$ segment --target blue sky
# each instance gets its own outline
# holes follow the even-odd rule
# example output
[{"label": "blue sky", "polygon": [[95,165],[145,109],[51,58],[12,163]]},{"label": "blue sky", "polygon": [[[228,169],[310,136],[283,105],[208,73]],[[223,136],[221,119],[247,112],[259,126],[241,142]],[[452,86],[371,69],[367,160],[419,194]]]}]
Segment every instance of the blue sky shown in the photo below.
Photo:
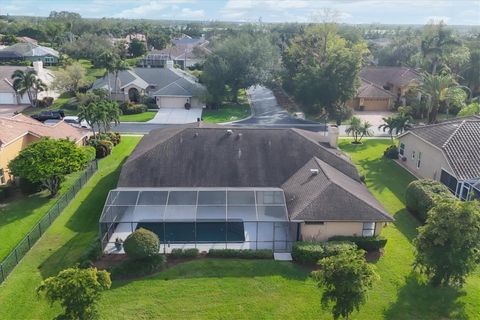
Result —
[{"label": "blue sky", "polygon": [[0,14],[47,16],[51,10],[60,11],[64,10],[78,12],[84,17],[92,17],[97,18],[106,17],[160,19],[214,20],[233,21],[256,21],[260,18],[266,22],[298,22],[319,21],[324,8],[329,8],[337,12],[336,21],[348,23],[424,24],[431,20],[444,20],[449,24],[480,25],[480,0],[452,0],[448,1],[436,0],[285,0],[110,0],[79,0],[75,1],[61,0],[0,0]]}]

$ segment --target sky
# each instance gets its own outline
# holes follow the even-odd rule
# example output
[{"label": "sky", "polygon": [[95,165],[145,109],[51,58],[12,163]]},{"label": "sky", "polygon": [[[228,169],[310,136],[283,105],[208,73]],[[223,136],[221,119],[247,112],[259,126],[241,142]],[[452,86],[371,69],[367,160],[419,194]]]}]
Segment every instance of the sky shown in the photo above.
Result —
[{"label": "sky", "polygon": [[40,16],[48,16],[50,11],[71,11],[80,13],[82,17],[99,18],[106,17],[181,20],[196,20],[243,21],[254,22],[260,19],[264,22],[309,22],[322,20],[324,9],[328,8],[335,12],[335,20],[339,22],[353,24],[375,23],[390,24],[424,24],[428,22],[441,20],[451,25],[480,25],[480,0],[452,0],[448,1],[438,0],[350,0],[75,0],[0,0],[0,14]]}]

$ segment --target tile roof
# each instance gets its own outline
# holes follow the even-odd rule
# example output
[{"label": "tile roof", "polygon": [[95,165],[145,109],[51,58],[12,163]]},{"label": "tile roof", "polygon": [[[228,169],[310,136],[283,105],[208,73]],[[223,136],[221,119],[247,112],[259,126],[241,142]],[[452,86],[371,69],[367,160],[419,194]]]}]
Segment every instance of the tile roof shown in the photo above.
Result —
[{"label": "tile roof", "polygon": [[0,148],[12,142],[18,138],[28,133],[42,137],[50,137],[58,139],[63,138],[67,138],[76,142],[91,134],[89,130],[76,128],[62,121],[52,126],[46,125],[40,122],[22,114],[18,114],[10,118],[4,117],[0,117]]},{"label": "tile roof", "polygon": [[356,97],[361,98],[395,98],[395,95],[389,91],[384,89],[380,86],[371,82],[361,78],[361,84],[357,91]]},{"label": "tile roof", "polygon": [[396,67],[374,66],[368,66],[363,68],[360,72],[360,77],[368,81],[376,84],[382,87],[388,84],[391,84],[397,86],[403,86],[409,84],[411,81],[419,78],[420,74],[416,71],[410,68],[404,67]]},{"label": "tile roof", "polygon": [[33,70],[33,68],[31,68],[24,66],[0,66],[0,92],[4,93],[7,92],[15,93],[15,91],[12,86],[13,85],[13,81],[11,78],[12,74],[17,70],[21,70],[24,71],[29,70]]},{"label": "tile roof", "polygon": [[[287,203],[292,219],[307,220],[378,221],[391,221],[391,218],[360,181],[357,170],[350,160],[339,151],[328,148],[321,144],[321,135],[297,129],[232,128],[203,124],[200,128],[196,123],[182,126],[154,130],[144,137],[123,166],[117,187],[276,187],[283,188],[288,196]],[[312,177],[310,169],[315,167],[321,169],[321,173]],[[232,134],[227,134],[228,129],[234,130]]]},{"label": "tile roof", "polygon": [[447,121],[436,124],[416,127],[403,134],[411,133],[430,143],[438,148],[442,150],[454,173],[459,180],[465,180],[480,177],[480,116],[470,116]]}]

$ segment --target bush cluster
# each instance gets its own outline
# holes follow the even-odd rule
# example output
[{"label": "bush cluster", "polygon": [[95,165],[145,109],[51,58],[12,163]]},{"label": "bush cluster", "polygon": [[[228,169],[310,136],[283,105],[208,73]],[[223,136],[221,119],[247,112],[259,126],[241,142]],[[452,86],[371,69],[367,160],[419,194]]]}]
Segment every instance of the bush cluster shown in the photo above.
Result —
[{"label": "bush cluster", "polygon": [[407,187],[405,196],[406,206],[409,211],[413,214],[416,215],[421,222],[425,222],[427,217],[428,212],[435,204],[440,199],[455,199],[453,195],[446,186],[439,182],[433,180],[424,179],[411,182]]},{"label": "bush cluster", "polygon": [[162,270],[165,264],[166,260],[165,256],[159,254],[155,254],[155,255],[148,257],[140,259],[130,259],[123,262],[115,266],[110,270],[112,279],[117,280],[117,279],[126,278],[140,277],[148,275]]},{"label": "bush cluster", "polygon": [[45,108],[50,107],[53,103],[53,97],[44,97],[43,99],[36,101],[33,103],[37,103],[39,108]]},{"label": "bush cluster", "polygon": [[173,258],[193,258],[198,256],[199,254],[199,250],[195,248],[184,249],[176,248],[171,250],[170,256]]},{"label": "bush cluster", "polygon": [[143,104],[135,104],[131,103],[127,102],[129,103],[122,103],[120,106],[121,110],[124,115],[139,114],[144,112],[147,111],[147,107]]},{"label": "bush cluster", "polygon": [[293,245],[292,252],[292,256],[294,260],[300,263],[309,264],[316,264],[320,259],[338,254],[342,251],[352,249],[356,249],[356,244],[349,242],[336,242],[332,241],[330,242],[297,242]]},{"label": "bush cluster", "polygon": [[20,178],[19,181],[19,185],[18,183],[21,192],[25,195],[30,195],[39,192],[44,189],[44,188],[41,183],[42,182],[32,182],[29,180],[25,178]]},{"label": "bush cluster", "polygon": [[268,249],[254,250],[250,250],[244,249],[240,250],[232,249],[210,249],[208,253],[208,257],[223,258],[229,258],[252,259],[273,259],[273,251]]},{"label": "bush cluster", "polygon": [[99,238],[95,238],[94,240],[85,251],[80,258],[80,268],[87,268],[92,267],[94,262],[98,261],[102,256],[103,254],[101,244],[101,242]]},{"label": "bush cluster", "polygon": [[111,154],[114,146],[118,145],[121,141],[121,135],[117,132],[113,133],[109,132],[107,133],[100,133],[90,137],[87,141],[87,145],[91,146],[95,148],[96,158],[98,159],[103,158]]},{"label": "bush cluster", "polygon": [[384,157],[391,159],[398,159],[399,155],[399,151],[396,145],[390,145],[384,152]]},{"label": "bush cluster", "polygon": [[129,258],[134,259],[141,259],[158,255],[160,248],[160,242],[158,236],[150,230],[139,228],[129,235],[125,240],[124,244],[123,244],[125,252]]},{"label": "bush cluster", "polygon": [[378,236],[371,237],[355,236],[334,236],[329,239],[329,241],[333,241],[350,242],[355,243],[358,248],[367,251],[367,252],[379,250],[385,247],[387,241],[384,237]]}]

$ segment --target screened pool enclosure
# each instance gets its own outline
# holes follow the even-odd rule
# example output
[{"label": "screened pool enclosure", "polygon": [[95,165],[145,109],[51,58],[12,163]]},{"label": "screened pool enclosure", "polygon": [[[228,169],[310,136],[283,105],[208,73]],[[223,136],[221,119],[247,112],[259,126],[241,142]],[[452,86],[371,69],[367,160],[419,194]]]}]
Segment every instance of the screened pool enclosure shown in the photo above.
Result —
[{"label": "screened pool enclosure", "polygon": [[122,249],[114,247],[116,239],[125,240],[128,235],[138,228],[144,228],[152,231],[158,235],[161,242],[161,252],[169,253],[172,248],[197,248],[201,251],[207,251],[212,248],[247,249],[271,249],[277,252],[290,251],[296,232],[296,224],[289,222],[283,190],[276,188],[117,188],[109,193],[100,221],[100,232],[104,251],[110,253],[123,253]]}]

